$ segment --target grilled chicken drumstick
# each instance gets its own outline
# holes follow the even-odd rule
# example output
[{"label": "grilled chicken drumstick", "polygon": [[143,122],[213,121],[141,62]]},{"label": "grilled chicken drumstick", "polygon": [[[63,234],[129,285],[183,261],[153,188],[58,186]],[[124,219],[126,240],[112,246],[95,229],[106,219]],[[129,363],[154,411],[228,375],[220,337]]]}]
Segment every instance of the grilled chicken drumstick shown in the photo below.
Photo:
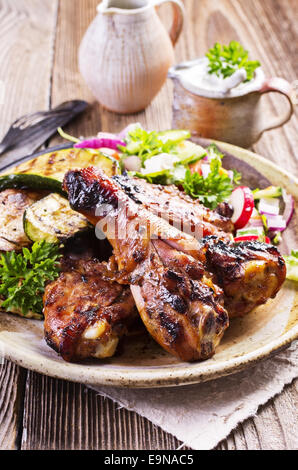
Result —
[{"label": "grilled chicken drumstick", "polygon": [[196,238],[200,239],[209,235],[216,235],[218,238],[229,241],[231,240],[231,233],[234,228],[230,218],[225,217],[214,211],[208,209],[204,206],[195,202],[188,196],[173,185],[169,186],[153,185],[140,178],[131,178],[126,175],[112,177],[119,185],[124,192],[138,204],[142,204],[149,210],[158,216],[163,218],[180,230],[188,233]]},{"label": "grilled chicken drumstick", "polygon": [[44,296],[44,311],[45,321],[44,326],[46,342],[67,361],[73,362],[90,357],[105,358],[114,355],[120,337],[127,332],[137,315],[135,303],[128,286],[124,286],[113,281],[114,273],[113,269],[105,263],[100,263],[93,260],[82,260],[73,268],[61,273],[58,279],[47,285]]},{"label": "grilled chicken drumstick", "polygon": [[[187,361],[206,359],[214,354],[215,349],[228,325],[228,317],[223,305],[223,298],[221,289],[214,285],[211,278],[200,261],[199,244],[194,238],[181,232],[141,206],[139,206],[120,189],[117,183],[106,176],[99,170],[91,168],[66,173],[63,186],[68,193],[71,206],[88,217],[95,224],[100,222],[100,227],[106,234],[114,249],[114,254],[119,268],[118,282],[129,283],[139,312],[148,330],[155,340],[166,350],[181,359]],[[197,259],[192,258],[191,253],[196,253]]]},{"label": "grilled chicken drumstick", "polygon": [[228,311],[230,317],[234,317],[243,316],[258,305],[263,304],[270,298],[274,298],[284,282],[286,275],[286,269],[285,262],[276,247],[255,241],[248,241],[235,244],[231,243],[224,243],[215,237],[208,237],[202,241],[206,255],[206,264],[209,270],[215,274],[216,282],[223,288],[225,295],[225,306]]}]

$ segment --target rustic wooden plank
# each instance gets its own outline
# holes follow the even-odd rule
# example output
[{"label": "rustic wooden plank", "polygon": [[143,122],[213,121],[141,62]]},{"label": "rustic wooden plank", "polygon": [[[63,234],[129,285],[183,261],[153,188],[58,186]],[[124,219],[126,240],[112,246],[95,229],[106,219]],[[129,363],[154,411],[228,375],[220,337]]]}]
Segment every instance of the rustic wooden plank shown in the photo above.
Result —
[{"label": "rustic wooden plank", "polygon": [[0,366],[0,450],[13,450],[18,449],[21,430],[23,403],[24,387],[26,375],[26,371],[23,369],[8,361],[4,361]]},{"label": "rustic wooden plank", "polygon": [[28,377],[25,401],[23,430],[21,446],[25,450],[29,450],[97,449],[176,449],[179,445],[178,441],[135,413],[122,409],[110,400],[102,397],[81,385],[54,379],[34,373],[28,371]]},{"label": "rustic wooden plank", "polygon": [[[3,100],[0,104],[1,119],[0,124],[0,137],[4,134],[12,121],[23,114],[48,107],[50,92],[50,83],[52,60],[51,53],[56,17],[56,9],[57,1],[47,0],[42,1],[36,0],[20,0],[13,2],[6,0],[0,0],[0,41],[1,45],[0,52],[0,81],[4,90]],[[0,449],[14,449],[18,447],[22,420],[23,399],[26,371],[7,361],[0,370]],[[39,18],[43,18],[42,25]]]},{"label": "rustic wooden plank", "polygon": [[[180,444],[176,439],[137,414],[120,408],[110,400],[97,396],[95,392],[86,389],[80,385],[56,380],[29,372],[26,392],[22,444],[23,449],[176,449]],[[284,65],[284,57],[294,56],[295,44],[294,20],[297,10],[294,0],[269,0],[265,2],[238,0],[185,0],[188,21],[176,51],[177,62],[203,54],[215,41],[226,42],[235,38],[243,42],[262,62],[267,73],[271,75],[279,73],[293,80],[297,77],[297,70],[292,62]],[[65,99],[82,98],[94,102],[79,74],[77,64],[77,49],[84,31],[94,15],[97,0],[77,0],[75,10],[72,0],[63,0],[60,4],[55,53],[51,102],[55,105]],[[261,409],[257,416],[238,426],[217,448],[227,449],[296,448],[297,425],[295,408],[298,396],[297,382],[287,388],[283,393]],[[92,134],[100,130],[116,131],[135,119],[150,128],[170,128],[171,114],[172,84],[168,82],[146,112],[127,117],[108,112],[95,103],[84,120],[72,124],[66,129],[75,134]],[[294,169],[294,148],[296,136],[295,130],[296,118],[283,129],[268,133],[254,148],[276,161],[284,154],[289,168]],[[276,111],[275,100],[268,98],[270,108]],[[282,43],[273,51],[276,42]],[[278,12],[278,21],[274,16]],[[279,18],[284,18],[281,25]],[[163,18],[167,13],[163,10]]]}]

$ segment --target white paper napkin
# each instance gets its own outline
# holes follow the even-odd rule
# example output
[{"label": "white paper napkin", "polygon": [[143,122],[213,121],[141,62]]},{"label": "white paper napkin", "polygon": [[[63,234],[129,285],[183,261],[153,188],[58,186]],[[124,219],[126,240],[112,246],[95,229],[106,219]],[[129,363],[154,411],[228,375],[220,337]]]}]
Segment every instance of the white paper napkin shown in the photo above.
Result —
[{"label": "white paper napkin", "polygon": [[157,389],[126,389],[122,389],[111,387],[91,387],[100,394],[108,397],[129,410],[133,410],[175,436],[186,445],[197,450],[212,449],[234,429],[238,423],[255,414],[259,406],[265,403],[271,398],[282,391],[285,385],[289,383],[298,376],[298,342],[296,341],[291,347],[272,358],[242,372],[226,377],[200,384],[180,387]]}]

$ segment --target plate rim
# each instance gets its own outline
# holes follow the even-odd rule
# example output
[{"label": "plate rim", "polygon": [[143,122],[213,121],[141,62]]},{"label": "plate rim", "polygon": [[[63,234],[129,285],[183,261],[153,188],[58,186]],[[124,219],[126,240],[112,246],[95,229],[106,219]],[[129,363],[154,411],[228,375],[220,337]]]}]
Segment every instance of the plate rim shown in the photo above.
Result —
[{"label": "plate rim", "polygon": [[[159,388],[188,385],[201,383],[239,372],[260,362],[269,359],[279,352],[289,347],[293,341],[298,340],[298,323],[287,332],[261,347],[243,355],[226,360],[219,363],[209,364],[207,362],[185,363],[185,367],[176,368],[175,365],[164,368],[145,368],[133,369],[122,367],[118,370],[112,366],[112,375],[109,369],[101,368],[101,362],[92,369],[88,364],[57,362],[44,356],[44,362],[34,356],[28,360],[29,351],[24,354],[23,350],[18,353],[9,346],[9,342],[5,342],[5,357],[20,366],[51,377],[96,386],[112,386],[122,388]],[[59,369],[69,371],[63,375],[59,373]],[[0,346],[2,341],[0,332]]]},{"label": "plate rim", "polygon": [[[0,345],[4,343],[4,356],[13,362],[30,370],[56,378],[98,386],[115,386],[123,388],[157,388],[188,385],[204,382],[238,372],[263,360],[268,359],[282,350],[290,346],[293,341],[298,340],[298,322],[286,332],[261,347],[250,352],[218,363],[210,364],[206,362],[186,363],[184,368],[172,366],[155,368],[149,366],[143,369],[133,369],[129,366],[121,365],[118,371],[113,365],[111,369],[101,367],[101,363],[92,368],[86,364],[58,362],[43,355],[43,360],[36,356],[30,357],[30,351],[26,352],[17,350],[1,338],[3,332],[0,332]],[[282,186],[298,200],[298,179],[274,163],[258,154],[234,145],[211,139],[200,139],[207,142],[214,142],[226,152],[241,160],[245,161],[264,176],[270,176],[270,180],[273,184],[271,170],[278,180],[278,184]],[[4,168],[6,169],[31,158],[54,151],[55,147],[25,157]]]}]

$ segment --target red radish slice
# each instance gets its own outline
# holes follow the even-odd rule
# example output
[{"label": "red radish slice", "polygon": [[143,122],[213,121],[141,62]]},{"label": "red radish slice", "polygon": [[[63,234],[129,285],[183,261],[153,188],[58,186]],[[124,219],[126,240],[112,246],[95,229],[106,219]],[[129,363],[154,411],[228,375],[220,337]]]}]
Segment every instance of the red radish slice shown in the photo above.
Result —
[{"label": "red radish slice", "polygon": [[254,208],[254,199],[252,191],[248,187],[242,186],[238,186],[232,193],[230,199],[230,203],[234,210],[233,215],[231,220],[234,224],[235,228],[238,229],[243,228],[248,222],[250,218]]},{"label": "red radish slice", "polygon": [[236,242],[249,241],[258,240],[259,238],[259,236],[257,235],[245,235],[247,236],[242,236],[236,237],[234,238],[234,242],[238,243]]},{"label": "red radish slice", "polygon": [[[246,236],[235,237],[234,239],[234,242],[239,243],[237,242],[250,241],[255,241],[259,240],[259,236],[255,235],[248,235]],[[265,239],[265,243],[270,244],[271,244],[271,242],[270,238],[266,236]]]}]

